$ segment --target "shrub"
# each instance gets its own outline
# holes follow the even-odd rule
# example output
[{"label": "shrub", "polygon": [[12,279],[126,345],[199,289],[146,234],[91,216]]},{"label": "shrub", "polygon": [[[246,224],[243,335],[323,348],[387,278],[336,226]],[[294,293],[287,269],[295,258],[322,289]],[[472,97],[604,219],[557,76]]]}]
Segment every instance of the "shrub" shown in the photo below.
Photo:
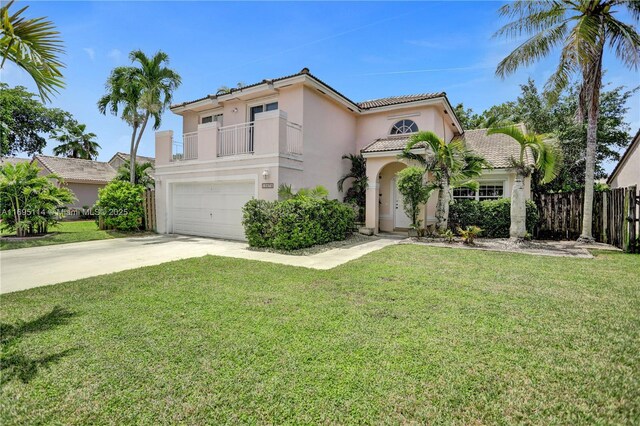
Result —
[{"label": "shrub", "polygon": [[462,238],[464,244],[473,245],[476,237],[478,237],[483,230],[477,226],[468,226],[464,229],[458,228],[457,232]]},{"label": "shrub", "polygon": [[99,217],[107,228],[125,231],[138,230],[142,226],[144,214],[143,207],[143,195],[145,188],[140,185],[133,185],[129,182],[119,181],[113,181],[99,191],[99,197],[96,205]]},{"label": "shrub", "polygon": [[324,198],[316,198],[298,197],[283,201],[269,202],[262,200],[251,200],[243,207],[243,224],[250,247],[268,247],[285,250],[294,250],[344,239],[353,231],[356,215],[352,208],[335,200],[328,200]]},{"label": "shrub", "polygon": [[18,236],[25,236],[38,233],[46,233],[49,226],[54,225],[58,219],[58,209],[74,201],[75,197],[69,189],[62,186],[56,185],[62,182],[60,178],[53,174],[43,176],[39,175],[40,169],[34,164],[24,162],[14,165],[10,163],[0,167],[0,230],[15,231]]},{"label": "shrub", "polygon": [[[510,225],[510,201],[509,197],[496,200],[487,200],[483,201],[469,200],[457,200],[451,203],[450,208],[449,225],[451,229],[466,228],[469,226],[479,226],[483,231],[483,236],[490,238],[508,238]],[[526,203],[526,220],[527,232],[531,234],[539,219],[537,208],[533,201],[528,200]]]},{"label": "shrub", "polygon": [[250,246],[255,247],[269,247],[272,236],[274,221],[273,210],[275,206],[276,202],[272,202],[256,199],[252,199],[243,206],[243,218],[242,222],[244,226],[246,236]]}]

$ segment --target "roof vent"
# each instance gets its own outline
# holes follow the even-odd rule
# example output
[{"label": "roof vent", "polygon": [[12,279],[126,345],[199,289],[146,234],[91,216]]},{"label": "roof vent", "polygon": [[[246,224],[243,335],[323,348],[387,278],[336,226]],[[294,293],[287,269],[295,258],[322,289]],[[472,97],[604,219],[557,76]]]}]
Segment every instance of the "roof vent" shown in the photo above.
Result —
[{"label": "roof vent", "polygon": [[302,74],[310,74],[310,72],[309,68],[306,67],[304,68],[299,72]]}]

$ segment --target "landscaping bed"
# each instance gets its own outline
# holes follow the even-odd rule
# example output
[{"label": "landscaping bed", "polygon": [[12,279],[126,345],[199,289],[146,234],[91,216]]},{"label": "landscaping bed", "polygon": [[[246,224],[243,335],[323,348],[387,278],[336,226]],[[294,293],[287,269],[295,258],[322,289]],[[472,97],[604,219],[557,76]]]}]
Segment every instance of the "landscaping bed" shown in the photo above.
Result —
[{"label": "landscaping bed", "polygon": [[316,245],[305,248],[293,250],[281,250],[273,248],[252,247],[248,247],[249,250],[260,251],[283,254],[291,255],[306,256],[321,253],[329,250],[343,248],[349,248],[377,240],[380,238],[373,236],[367,236],[357,233],[353,233],[343,240],[330,242],[325,244]]},{"label": "landscaping bed", "polygon": [[408,238],[399,244],[416,244],[436,247],[496,251],[551,256],[573,257],[582,258],[593,258],[588,249],[598,249],[619,251],[620,250],[610,245],[599,243],[595,243],[588,246],[573,241],[537,240],[515,242],[507,238],[476,238],[474,244],[465,244],[459,239],[449,242],[442,238]]}]

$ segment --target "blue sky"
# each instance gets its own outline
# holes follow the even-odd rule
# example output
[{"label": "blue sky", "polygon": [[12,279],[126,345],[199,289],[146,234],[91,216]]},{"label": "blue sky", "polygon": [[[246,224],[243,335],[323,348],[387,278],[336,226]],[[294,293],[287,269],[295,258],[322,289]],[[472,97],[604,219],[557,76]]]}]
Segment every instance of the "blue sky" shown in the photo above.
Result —
[{"label": "blue sky", "polygon": [[[499,2],[321,3],[115,2],[20,2],[29,5],[28,16],[48,16],[58,26],[66,45],[66,88],[54,98],[52,105],[68,111],[95,133],[102,148],[99,159],[107,161],[116,151],[127,151],[131,131],[119,118],[98,114],[96,102],[103,93],[105,80],[114,66],[129,64],[127,53],[134,49],[141,49],[150,54],[160,49],[170,54],[171,65],[182,77],[183,83],[173,98],[177,102],[198,98],[214,92],[221,85],[233,86],[238,82],[251,83],[297,72],[304,67],[355,101],[402,94],[445,91],[453,105],[461,102],[479,112],[495,104],[516,98],[520,85],[531,75],[539,85],[551,74],[557,55],[519,72],[504,81],[494,76],[495,66],[518,42],[490,38],[501,23],[497,14]],[[640,82],[639,72],[627,70],[608,52],[605,58],[606,80],[614,85],[637,86]],[[3,82],[35,89],[28,76],[9,64],[0,76]],[[636,94],[630,104],[632,108],[628,116],[634,132],[640,125],[640,95]],[[145,155],[154,155],[154,132],[147,131],[138,153]],[[180,118],[167,111],[163,118],[162,129],[181,130]],[[52,140],[44,151],[49,154],[54,145]]]}]

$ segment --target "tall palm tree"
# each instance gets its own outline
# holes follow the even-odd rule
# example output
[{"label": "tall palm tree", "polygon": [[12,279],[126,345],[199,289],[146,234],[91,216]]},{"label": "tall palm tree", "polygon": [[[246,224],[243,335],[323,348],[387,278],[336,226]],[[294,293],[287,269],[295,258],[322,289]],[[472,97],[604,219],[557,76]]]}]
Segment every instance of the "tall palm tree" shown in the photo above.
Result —
[{"label": "tall palm tree", "polygon": [[344,189],[344,183],[349,179],[353,179],[351,186],[347,191],[344,197],[344,202],[354,202],[358,207],[358,221],[363,222],[364,220],[366,204],[366,192],[368,184],[368,179],[366,173],[366,159],[361,155],[347,154],[342,156],[342,159],[349,160],[351,164],[349,172],[342,176],[337,183],[338,190],[342,192]]},{"label": "tall palm tree", "polygon": [[[556,177],[558,164],[556,153],[550,144],[545,143],[543,136],[533,133],[525,133],[519,126],[511,125],[512,126],[490,128],[486,134],[504,134],[514,139],[521,146],[518,159],[512,158],[512,166],[517,170],[511,194],[510,221],[510,238],[521,241],[526,235],[526,206],[524,194],[524,180],[535,170],[539,170],[542,183],[548,183]],[[531,152],[533,156],[533,162],[527,161],[527,152]]]},{"label": "tall palm tree", "polygon": [[616,18],[623,9],[627,9],[636,25],[640,20],[640,0],[565,0],[529,1],[521,0],[501,6],[500,15],[514,19],[497,32],[495,36],[518,37],[524,34],[530,37],[499,63],[496,74],[504,78],[523,66],[527,66],[550,54],[555,47],[561,47],[559,65],[545,86],[545,91],[553,102],[569,83],[572,74],[577,73],[581,78],[579,120],[583,123],[586,115],[587,127],[587,145],[585,159],[585,189],[583,211],[583,226],[579,241],[592,242],[592,217],[595,161],[597,142],[597,126],[600,92],[602,81],[602,63],[605,46],[611,48],[619,59],[630,69],[637,70],[640,62],[640,37],[633,25],[627,24]]},{"label": "tall palm tree", "polygon": [[[452,188],[467,187],[477,190],[478,182],[473,180],[482,173],[482,169],[490,167],[483,157],[479,156],[466,148],[462,140],[457,139],[447,143],[432,131],[422,131],[411,137],[407,145],[399,157],[418,162],[429,172],[433,175],[435,184],[439,190],[436,211],[436,228],[441,232],[446,231],[448,224],[450,193]],[[425,155],[413,152],[418,144],[423,144],[425,148]]]},{"label": "tall palm tree", "polygon": [[61,143],[52,150],[55,156],[65,156],[71,158],[77,158],[93,160],[98,157],[100,146],[94,139],[98,136],[92,132],[86,133],[86,125],[73,122],[68,124],[60,131],[56,131],[53,138]]},{"label": "tall palm tree", "polygon": [[98,102],[98,110],[105,115],[108,109],[114,116],[120,114],[121,118],[132,127],[132,132],[130,144],[130,182],[135,185],[135,168],[137,151],[149,119],[154,118],[153,130],[160,128],[162,115],[166,109],[171,104],[173,93],[181,83],[181,78],[175,71],[165,66],[169,61],[168,55],[160,50],[150,58],[138,49],[130,53],[129,57],[136,66],[117,67],[113,70],[106,83],[107,92]]},{"label": "tall palm tree", "polygon": [[[153,169],[153,164],[150,162],[146,162],[142,163],[135,163],[135,171],[136,175],[135,182],[136,185],[141,185],[147,188],[152,188],[155,186],[155,182],[153,178],[149,175],[149,171]],[[127,159],[119,169],[116,176],[115,180],[124,181],[129,181],[130,175],[130,161]]]},{"label": "tall palm tree", "polygon": [[26,18],[22,15],[29,6],[23,7],[14,13],[10,13],[9,9],[15,1],[11,0],[0,8],[0,27],[2,31],[2,36],[0,40],[0,53],[2,57],[0,68],[4,68],[4,64],[8,60],[26,71],[34,80],[43,101],[50,101],[49,96],[65,86],[61,70],[65,66],[58,57],[64,53],[64,46],[59,33],[52,22],[43,17],[37,18]]}]

